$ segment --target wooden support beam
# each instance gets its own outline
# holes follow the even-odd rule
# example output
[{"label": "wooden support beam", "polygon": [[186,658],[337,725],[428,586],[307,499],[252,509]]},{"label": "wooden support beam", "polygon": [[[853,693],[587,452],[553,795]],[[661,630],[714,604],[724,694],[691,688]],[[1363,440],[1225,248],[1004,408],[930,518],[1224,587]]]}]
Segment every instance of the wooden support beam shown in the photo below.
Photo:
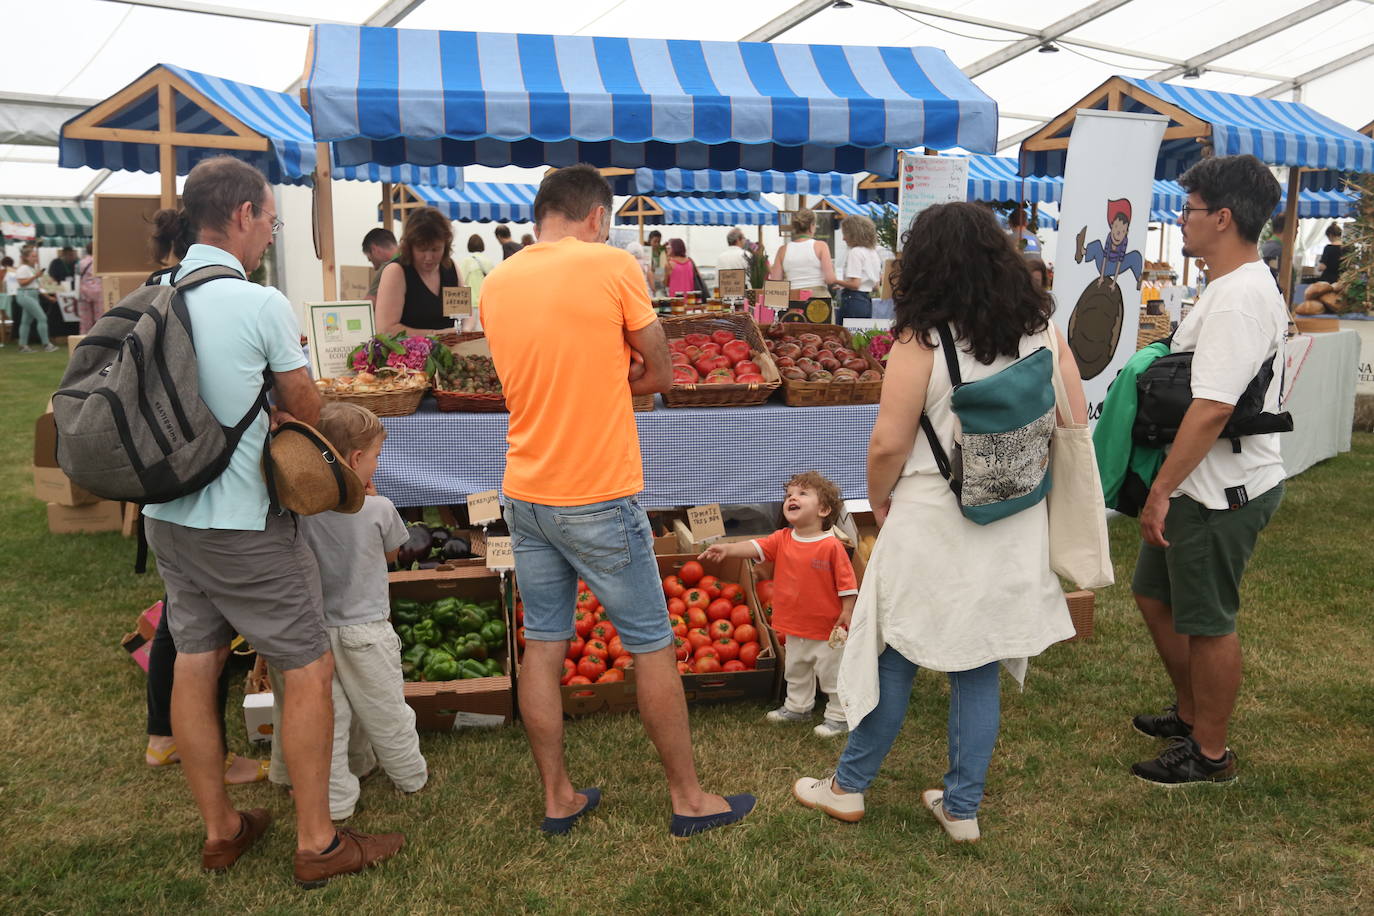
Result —
[{"label": "wooden support beam", "polygon": [[175,147],[169,138],[175,131],[175,114],[170,83],[163,83],[158,86],[158,105],[159,133],[164,137],[159,143],[159,162],[161,182],[160,206],[164,209],[171,209],[176,207],[176,166]]},{"label": "wooden support beam", "polygon": [[174,146],[247,151],[266,151],[270,146],[269,140],[261,136],[245,137],[230,135],[187,133],[176,131],[147,131],[123,128],[102,128],[71,124],[64,132],[64,136],[73,139],[137,143],[153,145],[169,142]]},{"label": "wooden support beam", "polygon": [[389,182],[382,182],[382,220],[384,229],[394,234],[394,214],[392,197],[393,191],[393,185]]},{"label": "wooden support beam", "polygon": [[334,223],[332,205],[332,177],[330,148],[327,143],[317,143],[317,163],[314,178],[315,223],[319,241],[318,250],[322,265],[324,301],[336,301],[338,297],[334,236]]},{"label": "wooden support beam", "polygon": [[1282,245],[1279,280],[1279,286],[1284,298],[1285,306],[1291,311],[1293,303],[1292,270],[1300,201],[1300,181],[1302,169],[1293,165],[1289,171],[1285,225],[1282,237]]}]

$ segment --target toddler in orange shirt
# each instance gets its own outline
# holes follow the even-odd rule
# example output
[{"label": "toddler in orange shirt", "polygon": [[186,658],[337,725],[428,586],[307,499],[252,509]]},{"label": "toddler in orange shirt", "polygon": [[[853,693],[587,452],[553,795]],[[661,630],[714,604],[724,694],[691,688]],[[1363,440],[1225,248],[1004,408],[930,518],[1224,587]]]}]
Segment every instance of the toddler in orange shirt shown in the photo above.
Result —
[{"label": "toddler in orange shirt", "polygon": [[772,626],[785,640],[785,675],[788,692],[783,706],[766,714],[767,721],[778,723],[808,721],[815,703],[817,679],[828,698],[823,722],[813,730],[820,737],[844,736],[849,730],[837,694],[837,680],[843,647],[831,647],[829,637],[836,626],[848,629],[857,593],[855,574],[845,548],[830,529],[843,507],[839,487],[816,471],[795,475],[787,484],[782,513],[789,526],[757,540],[710,546],[699,558],[718,561],[728,557],[752,557],[774,564]]}]

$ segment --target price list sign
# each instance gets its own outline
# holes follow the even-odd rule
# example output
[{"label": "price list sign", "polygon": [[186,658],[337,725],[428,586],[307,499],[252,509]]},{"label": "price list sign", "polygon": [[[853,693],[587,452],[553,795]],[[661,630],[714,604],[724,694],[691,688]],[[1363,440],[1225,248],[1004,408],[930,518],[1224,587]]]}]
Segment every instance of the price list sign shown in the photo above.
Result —
[{"label": "price list sign", "polygon": [[740,297],[744,296],[746,287],[746,271],[742,269],[725,269],[718,271],[718,284],[721,297],[725,298]]},{"label": "price list sign", "polygon": [[471,295],[471,288],[465,287],[449,287],[442,290],[442,300],[443,314],[447,317],[472,315]]},{"label": "price list sign", "polygon": [[927,208],[937,204],[967,200],[969,165],[968,158],[915,155],[901,153],[899,157],[898,231],[899,236],[909,228],[917,215]]}]

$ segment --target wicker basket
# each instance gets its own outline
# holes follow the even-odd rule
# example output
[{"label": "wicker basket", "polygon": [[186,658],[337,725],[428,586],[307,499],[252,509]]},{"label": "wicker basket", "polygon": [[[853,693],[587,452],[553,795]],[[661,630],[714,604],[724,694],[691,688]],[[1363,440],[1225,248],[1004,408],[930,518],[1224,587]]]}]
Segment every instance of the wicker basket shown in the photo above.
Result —
[{"label": "wicker basket", "polygon": [[729,331],[749,344],[754,360],[759,366],[765,382],[741,384],[676,384],[663,396],[665,405],[671,407],[744,406],[763,404],[781,384],[781,378],[776,365],[767,350],[760,329],[750,316],[744,313],[722,312],[707,314],[665,318],[661,320],[669,339],[681,338],[691,333],[709,334],[719,330]]},{"label": "wicker basket", "polygon": [[434,389],[433,393],[439,410],[445,412],[506,412],[507,408],[504,395],[492,394],[479,394],[447,391]]},{"label": "wicker basket", "polygon": [[416,412],[427,389],[416,388],[401,391],[339,394],[327,391],[321,393],[323,400],[354,404],[366,408],[379,417],[394,417],[411,415]]},{"label": "wicker basket", "polygon": [[1166,339],[1173,333],[1170,318],[1167,314],[1150,315],[1141,310],[1137,340],[1137,350]]},{"label": "wicker basket", "polygon": [[[782,386],[784,403],[789,406],[804,407],[879,403],[883,381],[851,382],[814,382],[783,379]],[[838,325],[785,322],[780,325],[791,335],[810,333],[835,336],[848,348],[853,349],[852,335],[848,329]],[[882,363],[865,353],[861,356],[871,368],[883,371]]]},{"label": "wicker basket", "polygon": [[647,412],[655,410],[654,399],[654,395],[651,393],[642,395],[632,395],[632,402],[633,410],[637,412]]},{"label": "wicker basket", "polygon": [[1067,641],[1089,640],[1094,634],[1094,618],[1095,596],[1092,591],[1085,590],[1066,593],[1065,597],[1076,634]]}]

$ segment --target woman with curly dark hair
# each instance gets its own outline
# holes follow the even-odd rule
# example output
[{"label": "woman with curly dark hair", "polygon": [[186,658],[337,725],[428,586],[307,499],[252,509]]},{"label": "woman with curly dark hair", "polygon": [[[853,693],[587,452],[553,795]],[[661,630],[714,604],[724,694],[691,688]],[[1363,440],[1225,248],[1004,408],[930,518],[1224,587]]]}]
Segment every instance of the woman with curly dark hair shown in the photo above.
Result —
[{"label": "woman with curly dark hair", "polygon": [[942,788],[923,791],[922,802],[954,841],[978,840],[977,814],[1000,720],[999,669],[1004,666],[1021,681],[1029,658],[1074,633],[1060,584],[1048,561],[1048,519],[1044,501],[983,526],[965,517],[938,467],[920,421],[926,415],[947,454],[953,455],[960,432],[949,402],[953,388],[938,329],[944,323],[951,329],[962,381],[985,379],[1045,346],[1057,354],[1074,420],[1085,423],[1086,409],[1077,367],[1063,338],[1050,322],[1051,299],[1033,283],[1022,257],[989,210],[976,204],[951,203],[923,210],[904,239],[895,297],[894,338],[868,454],[868,496],[882,531],[870,557],[855,608],[837,687],[852,731],[833,777],[798,779],[793,793],[800,802],[851,823],[863,817],[865,795],[903,724],[917,668],[946,672],[950,683],[948,730],[949,764]]}]

